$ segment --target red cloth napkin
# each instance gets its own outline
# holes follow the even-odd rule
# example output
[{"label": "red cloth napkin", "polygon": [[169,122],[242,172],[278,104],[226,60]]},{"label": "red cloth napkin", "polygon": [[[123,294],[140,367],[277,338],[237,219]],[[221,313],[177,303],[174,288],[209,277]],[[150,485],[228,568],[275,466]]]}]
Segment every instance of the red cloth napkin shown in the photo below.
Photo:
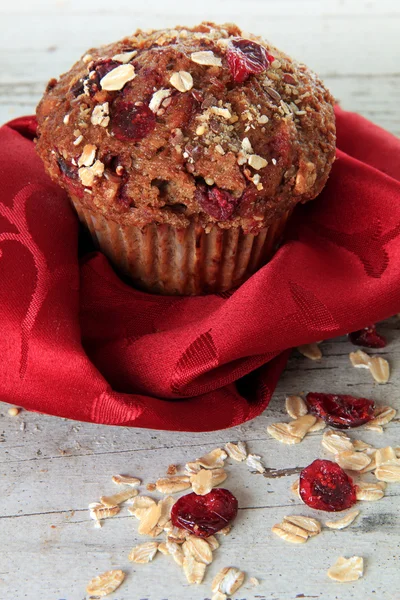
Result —
[{"label": "red cloth napkin", "polygon": [[91,253],[78,260],[78,222],[63,191],[47,178],[32,145],[36,125],[33,116],[15,120],[0,128],[0,399],[35,411],[97,423],[176,430],[201,431],[235,426],[260,414],[266,408],[289,353],[294,346],[340,335],[388,317],[400,310],[400,141],[361,117],[337,109],[338,143],[337,159],[327,186],[319,199],[299,208],[287,239],[273,260],[234,293],[191,298],[153,296],[133,289],[121,281],[101,253]]}]

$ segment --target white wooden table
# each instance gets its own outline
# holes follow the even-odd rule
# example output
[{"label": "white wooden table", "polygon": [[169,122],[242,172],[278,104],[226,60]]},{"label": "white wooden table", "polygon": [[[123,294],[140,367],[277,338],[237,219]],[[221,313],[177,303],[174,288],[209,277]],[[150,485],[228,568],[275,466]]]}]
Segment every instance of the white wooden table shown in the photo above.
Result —
[{"label": "white wooden table", "polygon": [[[299,446],[282,446],[266,434],[266,424],[284,418],[284,398],[287,393],[319,391],[365,395],[400,409],[400,320],[393,318],[380,326],[391,342],[381,353],[391,361],[392,377],[386,386],[373,385],[368,371],[352,369],[347,356],[352,347],[345,338],[322,343],[324,358],[316,364],[294,352],[266,414],[236,429],[198,434],[173,433],[92,425],[21,412],[18,417],[7,416],[8,405],[0,404],[0,459],[1,463],[0,524],[0,600],[84,600],[86,582],[96,574],[111,568],[122,568],[129,574],[125,583],[111,598],[118,600],[201,600],[211,597],[211,577],[223,566],[236,565],[262,582],[256,589],[246,585],[235,594],[236,599],[290,600],[297,598],[318,598],[322,600],[400,600],[399,548],[400,544],[399,485],[389,485],[386,498],[374,503],[362,503],[360,519],[348,530],[327,532],[299,547],[288,545],[271,534],[270,528],[287,514],[313,514],[290,494],[290,486],[300,468],[323,455],[320,446],[321,433],[312,434]],[[320,73],[345,108],[357,111],[399,135],[400,76],[399,57],[400,4],[395,0],[368,1],[356,0],[228,0],[191,2],[101,0],[82,2],[62,0],[16,0],[0,4],[0,122],[33,111],[47,80],[65,70],[88,47],[117,39],[137,28],[193,23],[207,18],[219,21],[234,20],[245,28],[264,35]],[[125,510],[96,530],[88,517],[87,504],[113,489],[110,476],[123,471],[153,482],[172,463],[182,464],[222,444],[240,439],[247,441],[251,451],[262,455],[269,470],[264,476],[252,473],[243,465],[232,465],[226,485],[239,498],[240,512],[232,534],[224,539],[203,585],[189,588],[181,571],[169,558],[160,555],[151,565],[133,565],[127,561],[128,552],[139,540],[136,521]],[[341,555],[362,555],[366,562],[365,578],[353,584],[337,584],[327,578],[326,569]],[[352,435],[378,446],[400,445],[400,418],[395,419],[382,434],[367,432]]]}]

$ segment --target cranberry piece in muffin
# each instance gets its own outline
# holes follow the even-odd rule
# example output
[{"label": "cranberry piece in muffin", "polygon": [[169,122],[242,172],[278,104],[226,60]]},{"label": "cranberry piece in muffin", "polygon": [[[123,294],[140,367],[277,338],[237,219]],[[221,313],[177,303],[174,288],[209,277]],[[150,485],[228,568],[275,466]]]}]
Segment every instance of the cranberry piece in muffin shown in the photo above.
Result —
[{"label": "cranberry piece in muffin", "polygon": [[207,214],[221,221],[226,221],[230,220],[237,204],[240,200],[233,197],[229,192],[222,190],[215,186],[206,188],[206,186],[201,184],[197,186],[196,194],[196,198],[199,204]]},{"label": "cranberry piece in muffin", "polygon": [[118,140],[125,141],[131,141],[136,142],[146,137],[155,127],[155,115],[145,104],[136,106],[132,103],[122,101],[114,105],[111,118],[111,131]]},{"label": "cranberry piece in muffin", "polygon": [[232,76],[236,83],[242,83],[252,74],[259,74],[265,71],[270,65],[270,59],[274,59],[267,52],[263,46],[253,41],[239,38],[231,41],[227,49],[227,59]]}]

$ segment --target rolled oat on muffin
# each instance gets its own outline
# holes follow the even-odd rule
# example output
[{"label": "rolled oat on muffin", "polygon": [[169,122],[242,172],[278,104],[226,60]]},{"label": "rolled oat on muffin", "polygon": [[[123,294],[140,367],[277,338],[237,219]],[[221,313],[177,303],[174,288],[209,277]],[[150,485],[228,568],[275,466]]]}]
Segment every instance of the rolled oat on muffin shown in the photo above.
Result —
[{"label": "rolled oat on muffin", "polygon": [[82,222],[86,224],[97,244],[119,271],[129,276],[137,286],[147,291],[165,294],[196,294],[222,292],[239,285],[270,259],[279,244],[286,222],[296,205],[315,198],[326,183],[335,154],[335,126],[332,97],[314,73],[258,37],[243,33],[236,25],[203,23],[191,29],[182,27],[149,32],[140,31],[116,43],[90,50],[59,80],[51,80],[37,110],[38,126],[37,150],[48,172],[68,193]]}]

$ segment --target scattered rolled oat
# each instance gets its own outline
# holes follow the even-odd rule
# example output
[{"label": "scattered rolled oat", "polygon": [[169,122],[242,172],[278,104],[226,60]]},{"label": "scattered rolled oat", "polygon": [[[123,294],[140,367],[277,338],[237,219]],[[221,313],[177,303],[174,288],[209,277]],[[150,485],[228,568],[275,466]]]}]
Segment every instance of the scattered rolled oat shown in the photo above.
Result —
[{"label": "scattered rolled oat", "polygon": [[303,439],[313,425],[315,425],[317,418],[313,415],[308,414],[298,418],[294,420],[288,424],[288,430],[292,436],[293,435],[301,440]]},{"label": "scattered rolled oat", "polygon": [[297,534],[292,531],[293,528],[289,526],[285,526],[283,523],[272,526],[272,532],[284,540],[290,543],[297,544],[301,544],[306,542],[309,537],[306,535],[301,535]]},{"label": "scattered rolled oat", "polygon": [[141,509],[145,511],[140,521],[140,524],[138,529],[138,533],[142,535],[147,535],[151,534],[156,527],[161,515],[161,504],[155,504],[146,509]]},{"label": "scattered rolled oat", "polygon": [[133,477],[125,475],[116,475],[112,477],[112,481],[116,484],[119,485],[126,485],[134,487],[140,486],[141,480],[135,477]]},{"label": "scattered rolled oat", "polygon": [[254,587],[256,587],[260,585],[260,581],[255,577],[251,577],[249,580],[249,584],[253,586]]},{"label": "scattered rolled oat", "polygon": [[400,460],[396,459],[398,464],[384,464],[380,466],[375,469],[375,477],[380,481],[384,482],[388,482],[399,483],[400,481]]},{"label": "scattered rolled oat", "polygon": [[321,525],[318,520],[312,518],[300,516],[285,516],[283,522],[277,524],[272,528],[272,532],[286,541],[295,544],[301,544],[306,542],[308,538],[317,535],[321,532]]},{"label": "scattered rolled oat", "polygon": [[194,472],[198,471],[200,467],[207,469],[213,469],[224,466],[224,462],[227,457],[227,453],[220,448],[216,448],[207,454],[197,459],[192,463],[187,463],[187,465],[193,465],[194,463],[198,466],[192,468],[196,469]]},{"label": "scattered rolled oat", "polygon": [[366,501],[376,501],[384,497],[384,491],[387,483],[381,482],[377,483],[361,482],[361,481],[356,484],[356,496],[357,500]]},{"label": "scattered rolled oat", "polygon": [[208,66],[213,66],[222,67],[222,61],[220,57],[215,56],[212,51],[199,51],[191,54],[191,60],[197,64]]},{"label": "scattered rolled oat", "polygon": [[275,439],[280,442],[290,445],[300,443],[301,439],[297,437],[290,433],[289,428],[287,423],[273,423],[267,427],[267,432]]},{"label": "scattered rolled oat", "polygon": [[230,458],[236,461],[241,462],[245,460],[247,456],[247,451],[246,444],[240,440],[237,444],[232,443],[228,443],[225,445],[225,449]]},{"label": "scattered rolled oat", "polygon": [[220,546],[220,545],[217,539],[214,535],[212,535],[206,538],[207,543],[210,545],[211,550],[213,551],[219,548]]},{"label": "scattered rolled oat", "polygon": [[184,560],[184,556],[183,551],[181,545],[176,542],[169,539],[167,539],[166,546],[169,555],[171,555],[174,560],[178,565],[182,567],[183,565]]},{"label": "scattered rolled oat", "polygon": [[397,456],[395,451],[390,445],[388,447],[377,449],[375,454],[375,458],[376,466],[379,467],[386,464],[398,464]]},{"label": "scattered rolled oat", "polygon": [[167,496],[158,502],[158,504],[161,508],[160,515],[157,525],[158,527],[163,528],[170,522],[171,512],[172,507],[175,503],[175,499],[171,496]]},{"label": "scattered rolled oat", "polygon": [[217,535],[221,535],[225,536],[229,534],[232,528],[232,524],[231,526],[230,524],[225,527],[217,532],[216,531]]},{"label": "scattered rolled oat", "polygon": [[388,361],[381,357],[372,357],[362,350],[358,350],[349,354],[350,361],[355,368],[364,368],[369,369],[375,381],[380,384],[384,384],[388,382],[390,375],[390,369]]},{"label": "scattered rolled oat", "polygon": [[252,454],[248,454],[247,458],[246,459],[246,463],[251,469],[256,471],[260,473],[264,473],[265,472],[265,468],[263,464],[261,462],[261,456],[256,455]]},{"label": "scattered rolled oat", "polygon": [[167,477],[161,478],[156,481],[156,489],[160,492],[166,494],[176,493],[190,488],[191,485],[189,476],[176,475],[176,476]]},{"label": "scattered rolled oat", "polygon": [[317,417],[316,422],[312,425],[308,431],[308,433],[311,433],[320,431],[326,428],[327,427],[327,423],[322,419]]},{"label": "scattered rolled oat", "polygon": [[14,417],[16,416],[20,413],[20,409],[17,407],[12,407],[7,410],[9,416]]},{"label": "scattered rolled oat", "polygon": [[298,419],[299,417],[304,416],[308,413],[308,408],[304,400],[299,396],[287,396],[285,402],[286,410],[290,417],[294,419]]},{"label": "scattered rolled oat", "polygon": [[132,514],[134,510],[139,509],[146,509],[156,504],[155,500],[147,496],[143,496],[139,495],[135,497],[134,497],[132,501],[130,502],[130,506],[128,510],[129,510]]},{"label": "scattered rolled oat", "polygon": [[339,464],[339,466],[346,470],[360,471],[366,468],[371,462],[371,457],[362,452],[346,451],[336,453],[335,457],[335,461]]},{"label": "scattered rolled oat", "polygon": [[151,562],[155,556],[157,552],[159,545],[157,542],[147,542],[138,545],[132,549],[128,557],[129,561],[143,564]]},{"label": "scattered rolled oat", "polygon": [[101,527],[100,521],[104,519],[110,518],[114,516],[120,512],[120,506],[107,507],[100,503],[90,503],[88,509],[89,507],[89,512],[90,516],[95,522],[95,527]]},{"label": "scattered rolled oat", "polygon": [[170,84],[174,87],[179,91],[183,93],[192,89],[193,85],[193,79],[190,73],[184,71],[180,71],[172,74],[170,78]]},{"label": "scattered rolled oat", "polygon": [[122,64],[108,72],[100,81],[100,85],[103,90],[110,91],[118,91],[122,89],[125,85],[127,83],[135,78],[136,74],[133,65],[129,64]]},{"label": "scattered rolled oat", "polygon": [[218,591],[217,592],[213,594],[211,600],[227,600],[227,595],[222,593]]},{"label": "scattered rolled oat", "polygon": [[184,552],[187,550],[193,557],[196,561],[209,565],[213,560],[211,547],[206,539],[199,538],[193,535],[189,535],[183,545]]},{"label": "scattered rolled oat", "polygon": [[373,432],[379,433],[383,433],[384,431],[382,426],[370,422],[365,424],[364,423],[363,428],[366,430],[375,431]]},{"label": "scattered rolled oat", "polygon": [[325,522],[325,526],[331,529],[335,529],[340,530],[345,528],[352,524],[357,517],[360,513],[361,512],[357,510],[349,513],[345,516],[340,519],[333,521],[327,521]]},{"label": "scattered rolled oat", "polygon": [[206,568],[206,564],[205,563],[197,561],[188,551],[185,555],[185,550],[184,552],[183,569],[187,580],[189,584],[200,584],[203,580]]},{"label": "scattered rolled oat", "polygon": [[212,474],[212,470],[201,469],[198,473],[194,474],[190,477],[190,482],[192,486],[193,492],[199,495],[204,495],[208,494],[211,490],[213,486],[212,481],[213,477]]},{"label": "scattered rolled oat", "polygon": [[351,364],[356,368],[362,368],[369,369],[369,363],[370,359],[369,355],[365,352],[361,350],[356,350],[358,351],[350,352],[349,357]]},{"label": "scattered rolled oat", "polygon": [[317,343],[310,343],[312,344],[308,344],[302,345],[297,347],[297,350],[304,356],[312,360],[320,360],[322,357],[322,353]]},{"label": "scattered rolled oat", "polygon": [[373,447],[369,444],[361,440],[357,439],[353,440],[352,441],[353,447],[355,451],[363,451],[373,449]]},{"label": "scattered rolled oat", "polygon": [[388,424],[396,415],[396,410],[390,407],[386,406],[376,407],[374,414],[374,418],[366,425],[372,426],[376,426],[374,425],[380,426]]},{"label": "scattered rolled oat", "polygon": [[369,472],[374,471],[377,465],[376,464],[376,451],[375,451],[371,453],[369,452],[365,452],[361,453],[364,454],[371,458],[369,464],[359,471],[360,475]]},{"label": "scattered rolled oat", "polygon": [[86,587],[86,591],[89,595],[93,595],[99,597],[103,597],[108,595],[114,592],[123,582],[125,577],[125,573],[121,570],[112,570],[103,573],[93,578]]},{"label": "scattered rolled oat", "polygon": [[167,547],[166,542],[160,542],[158,546],[158,551],[162,553],[164,555],[169,555],[169,552]]},{"label": "scattered rolled oat", "polygon": [[290,516],[284,516],[284,523],[290,523],[302,529],[307,533],[310,538],[321,533],[321,526],[320,522],[316,519],[308,517],[292,515]]},{"label": "scattered rolled oat", "polygon": [[300,495],[299,489],[300,483],[300,479],[298,478],[291,484],[291,488],[290,488],[293,494],[302,502],[304,502],[303,501]]},{"label": "scattered rolled oat", "polygon": [[327,573],[330,578],[336,581],[341,582],[349,582],[357,580],[363,576],[363,558],[361,557],[354,556],[348,559],[343,557],[339,557],[334,565],[329,569]]},{"label": "scattered rolled oat", "polygon": [[127,489],[122,491],[111,496],[101,496],[100,501],[103,505],[109,507],[113,507],[122,503],[131,498],[138,495],[138,491],[135,489]]},{"label": "scattered rolled oat", "polygon": [[220,485],[222,482],[226,480],[227,476],[227,475],[226,471],[222,468],[217,468],[219,469],[213,469],[211,470],[212,478],[212,487],[216,487]]},{"label": "scattered rolled oat", "polygon": [[212,583],[212,591],[214,594],[218,592],[230,596],[236,592],[242,585],[244,581],[245,574],[237,568],[233,567],[227,567],[220,570],[215,577]]},{"label": "scattered rolled oat", "polygon": [[331,453],[336,454],[347,451],[353,451],[353,444],[351,438],[342,432],[329,429],[328,431],[324,432],[321,443],[324,449]]},{"label": "scattered rolled oat", "polygon": [[390,377],[390,369],[389,364],[387,360],[381,357],[375,357],[370,359],[370,371],[375,381],[379,384],[386,384]]}]

